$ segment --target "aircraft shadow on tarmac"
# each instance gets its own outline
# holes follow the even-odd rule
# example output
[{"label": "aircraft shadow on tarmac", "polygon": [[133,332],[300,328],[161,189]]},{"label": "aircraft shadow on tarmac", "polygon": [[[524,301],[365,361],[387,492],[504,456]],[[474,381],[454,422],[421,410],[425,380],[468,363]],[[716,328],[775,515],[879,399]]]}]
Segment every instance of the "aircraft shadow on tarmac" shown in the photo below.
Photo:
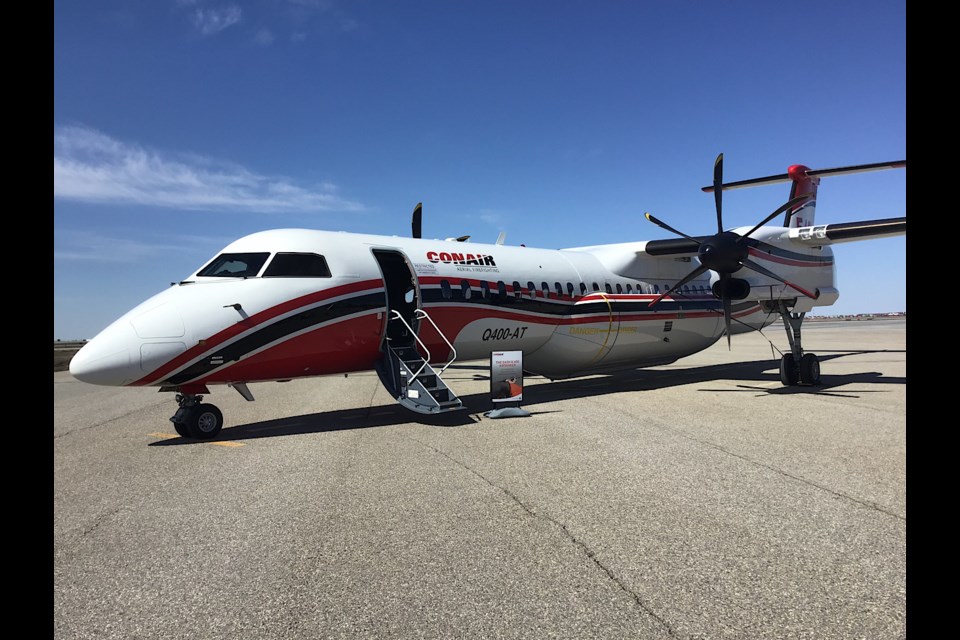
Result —
[{"label": "aircraft shadow on tarmac", "polygon": [[[843,398],[857,398],[857,394],[883,392],[876,389],[845,389],[841,392],[833,389],[851,384],[906,385],[906,377],[885,376],[879,372],[865,372],[838,375],[822,374],[820,386],[779,386],[779,364],[776,360],[760,360],[669,370],[634,370],[589,378],[579,378],[525,386],[523,405],[533,415],[555,412],[549,410],[537,412],[530,406],[559,400],[601,396],[614,393],[654,390],[689,384],[701,384],[720,380],[744,382],[734,388],[698,389],[707,392],[752,393],[756,396],[806,394]],[[220,442],[329,432],[403,424],[414,422],[427,425],[453,427],[478,423],[478,414],[494,408],[489,393],[477,393],[460,397],[466,409],[433,416],[415,414],[395,404],[322,412],[226,427],[213,442]],[[846,356],[871,353],[905,353],[905,350],[851,350],[830,352],[819,351],[821,363]],[[177,437],[152,443],[148,446],[171,446],[211,442]],[[771,382],[778,383],[776,387],[758,386]],[[483,368],[464,365],[459,368]]]}]

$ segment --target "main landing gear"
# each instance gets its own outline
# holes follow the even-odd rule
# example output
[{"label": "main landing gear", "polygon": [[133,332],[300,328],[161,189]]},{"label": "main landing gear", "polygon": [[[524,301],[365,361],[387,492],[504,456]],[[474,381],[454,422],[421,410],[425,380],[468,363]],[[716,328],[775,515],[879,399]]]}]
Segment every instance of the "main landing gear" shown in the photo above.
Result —
[{"label": "main landing gear", "polygon": [[794,386],[798,384],[809,385],[819,385],[821,380],[819,360],[814,353],[804,353],[801,344],[801,326],[805,313],[791,314],[784,301],[779,301],[778,309],[783,320],[789,343],[791,348],[791,352],[783,355],[780,362],[780,378],[783,385],[788,386]]},{"label": "main landing gear", "polygon": [[176,400],[179,407],[176,413],[170,418],[179,436],[200,439],[211,439],[217,436],[223,426],[223,415],[215,405],[202,403],[202,396],[193,394],[176,394]]}]

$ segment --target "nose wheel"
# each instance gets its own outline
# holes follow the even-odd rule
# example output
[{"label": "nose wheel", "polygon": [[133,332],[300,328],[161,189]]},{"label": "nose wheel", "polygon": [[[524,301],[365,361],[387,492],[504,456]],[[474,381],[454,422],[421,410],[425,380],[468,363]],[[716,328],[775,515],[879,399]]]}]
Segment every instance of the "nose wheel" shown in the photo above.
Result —
[{"label": "nose wheel", "polygon": [[203,440],[211,439],[217,436],[223,427],[223,414],[214,404],[202,403],[202,395],[178,394],[176,397],[179,407],[176,413],[170,419],[180,436]]}]

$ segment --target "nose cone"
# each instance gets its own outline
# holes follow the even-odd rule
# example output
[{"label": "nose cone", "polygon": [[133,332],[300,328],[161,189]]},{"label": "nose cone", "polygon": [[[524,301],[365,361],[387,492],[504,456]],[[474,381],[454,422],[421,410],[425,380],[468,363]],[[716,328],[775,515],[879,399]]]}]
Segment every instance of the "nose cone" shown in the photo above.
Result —
[{"label": "nose cone", "polygon": [[133,358],[132,354],[139,356],[139,341],[130,323],[125,321],[120,321],[110,326],[81,348],[71,360],[69,368],[71,375],[77,379],[92,384],[111,386],[121,386],[135,381],[141,375],[138,358]]}]

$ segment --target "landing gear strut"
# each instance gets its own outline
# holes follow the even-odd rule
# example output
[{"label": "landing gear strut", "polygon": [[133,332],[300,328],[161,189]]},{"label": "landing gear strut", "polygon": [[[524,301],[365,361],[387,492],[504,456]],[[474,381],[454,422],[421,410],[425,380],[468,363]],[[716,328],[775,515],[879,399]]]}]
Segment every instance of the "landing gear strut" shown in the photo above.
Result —
[{"label": "landing gear strut", "polygon": [[780,364],[780,376],[782,384],[786,386],[793,386],[798,384],[809,385],[819,385],[821,380],[819,361],[816,355],[811,353],[804,353],[801,344],[801,326],[806,313],[795,314],[790,312],[785,302],[779,300],[778,309],[783,321],[792,352],[783,355]]},{"label": "landing gear strut", "polygon": [[179,435],[183,437],[188,437],[198,439],[212,439],[219,433],[223,426],[223,417],[221,411],[214,405],[201,403],[203,396],[192,394],[176,394],[176,400],[179,407],[176,413],[170,419]]}]

